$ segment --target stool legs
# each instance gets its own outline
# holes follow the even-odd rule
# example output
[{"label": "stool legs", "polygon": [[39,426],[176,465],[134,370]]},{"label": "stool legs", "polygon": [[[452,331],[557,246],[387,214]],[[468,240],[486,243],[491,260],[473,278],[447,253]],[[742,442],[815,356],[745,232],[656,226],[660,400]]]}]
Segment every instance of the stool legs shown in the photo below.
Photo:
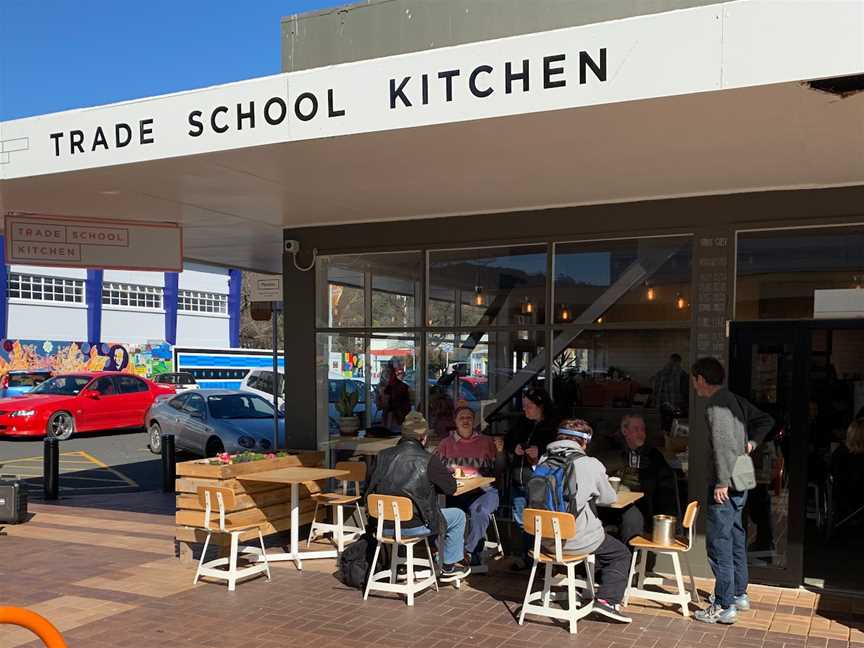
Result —
[{"label": "stool legs", "polygon": [[201,571],[206,559],[206,555],[212,533],[208,531],[202,551],[193,584],[197,584],[198,580],[200,579]]},{"label": "stool legs", "polygon": [[377,543],[370,572],[368,577],[366,586],[364,594],[364,600],[367,600],[369,595],[370,590],[376,570],[378,560],[381,549],[381,544]]}]

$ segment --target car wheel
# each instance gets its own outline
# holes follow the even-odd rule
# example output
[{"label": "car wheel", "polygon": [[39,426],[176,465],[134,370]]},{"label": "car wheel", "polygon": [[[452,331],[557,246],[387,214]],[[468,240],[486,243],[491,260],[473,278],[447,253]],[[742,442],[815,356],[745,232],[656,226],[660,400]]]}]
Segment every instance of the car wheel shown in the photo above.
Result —
[{"label": "car wheel", "polygon": [[161,454],[161,433],[162,435],[161,427],[158,422],[154,421],[150,423],[148,430],[148,443],[150,451],[155,454]]},{"label": "car wheel", "polygon": [[47,436],[55,438],[59,440],[67,440],[72,437],[75,431],[75,424],[73,416],[67,412],[56,412],[48,420],[46,432]]},{"label": "car wheel", "polygon": [[217,437],[213,437],[208,440],[205,451],[205,455],[209,458],[214,457],[224,452],[224,446],[221,440]]}]

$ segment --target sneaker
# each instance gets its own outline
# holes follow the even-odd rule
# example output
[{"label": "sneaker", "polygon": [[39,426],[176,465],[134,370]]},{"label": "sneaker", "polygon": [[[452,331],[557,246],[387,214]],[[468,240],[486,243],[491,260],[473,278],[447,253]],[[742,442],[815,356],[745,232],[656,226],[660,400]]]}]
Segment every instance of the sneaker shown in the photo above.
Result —
[{"label": "sneaker", "polygon": [[708,608],[695,612],[694,616],[695,620],[705,623],[730,625],[735,623],[737,619],[737,612],[734,605],[724,609],[717,605],[712,603]]},{"label": "sneaker", "polygon": [[621,604],[614,604],[604,599],[595,599],[593,605],[593,611],[598,613],[620,623],[631,623],[632,619],[626,616],[621,612],[622,608]]},{"label": "sneaker", "polygon": [[471,571],[470,566],[466,565],[463,563],[455,563],[453,564],[444,564],[440,570],[439,579],[442,582],[449,582],[467,577]]},{"label": "sneaker", "polygon": [[[751,609],[751,603],[748,595],[745,593],[744,595],[738,596],[733,599],[733,605],[737,611],[747,611]],[[714,593],[709,596],[709,604],[714,604],[715,600]]]}]

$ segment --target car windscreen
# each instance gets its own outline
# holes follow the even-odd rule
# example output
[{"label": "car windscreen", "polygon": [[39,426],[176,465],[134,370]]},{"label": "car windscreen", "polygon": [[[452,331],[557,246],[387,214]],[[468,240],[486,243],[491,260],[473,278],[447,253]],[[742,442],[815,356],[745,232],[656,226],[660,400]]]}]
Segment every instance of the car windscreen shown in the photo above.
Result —
[{"label": "car windscreen", "polygon": [[87,376],[62,376],[52,378],[44,382],[31,391],[32,394],[47,394],[70,395],[78,395],[90,381],[92,379]]},{"label": "car windscreen", "polygon": [[8,374],[8,387],[33,387],[38,385],[45,381],[49,376],[48,374],[40,373],[25,373],[21,374]]},{"label": "car windscreen", "polygon": [[208,406],[212,419],[256,419],[273,418],[274,408],[270,402],[258,396],[251,394],[221,394],[208,396]]},{"label": "car windscreen", "polygon": [[196,384],[195,378],[190,374],[177,374],[176,379],[176,384],[181,385],[192,385]]}]

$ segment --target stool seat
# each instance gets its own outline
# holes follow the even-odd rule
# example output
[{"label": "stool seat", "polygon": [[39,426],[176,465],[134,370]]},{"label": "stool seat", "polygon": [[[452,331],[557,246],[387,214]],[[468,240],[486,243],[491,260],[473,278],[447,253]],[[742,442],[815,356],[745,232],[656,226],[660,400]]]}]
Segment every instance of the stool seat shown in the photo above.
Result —
[{"label": "stool seat", "polygon": [[326,505],[345,505],[354,503],[360,501],[360,496],[349,495],[345,495],[341,493],[325,492],[327,493],[317,493],[312,495],[310,498],[319,503]]},{"label": "stool seat", "polygon": [[[540,554],[535,558],[534,551],[529,551],[529,557],[543,563],[558,563],[554,551],[541,550]],[[560,564],[573,563],[582,561],[587,559],[590,554],[570,554],[564,553]]]},{"label": "stool seat", "polygon": [[636,536],[630,539],[629,544],[636,549],[648,549],[666,552],[670,551],[685,552],[689,551],[689,544],[678,538],[675,539],[672,544],[668,545],[655,543],[652,539],[644,536]]}]

